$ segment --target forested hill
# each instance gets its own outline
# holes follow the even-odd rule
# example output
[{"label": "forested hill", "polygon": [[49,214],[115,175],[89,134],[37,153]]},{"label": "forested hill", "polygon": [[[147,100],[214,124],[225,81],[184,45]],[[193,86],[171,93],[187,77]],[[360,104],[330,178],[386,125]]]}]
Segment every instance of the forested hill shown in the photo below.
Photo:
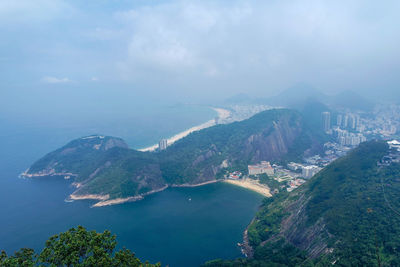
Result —
[{"label": "forested hill", "polygon": [[30,177],[51,176],[60,175],[72,178],[78,187],[73,196],[94,195],[102,200],[140,196],[150,192],[156,191],[171,185],[196,184],[221,178],[228,169],[246,171],[247,164],[254,163],[264,160],[277,161],[301,158],[304,153],[311,154],[320,149],[323,142],[320,131],[308,126],[300,113],[292,110],[282,109],[264,111],[254,116],[250,119],[225,125],[219,125],[196,132],[180,140],[166,150],[158,153],[142,152],[131,149],[119,138],[103,136],[91,136],[78,139],[55,151],[50,153],[32,165],[24,175]]},{"label": "forested hill", "polygon": [[397,162],[387,166],[377,166],[389,149],[385,142],[372,141],[364,143],[344,157],[335,161],[314,177],[310,181],[289,194],[277,196],[273,199],[267,199],[248,230],[249,242],[253,249],[254,255],[252,259],[239,259],[235,261],[216,261],[206,264],[210,266],[238,266],[247,264],[257,266],[329,266],[333,264],[337,266],[400,266],[400,166]]}]

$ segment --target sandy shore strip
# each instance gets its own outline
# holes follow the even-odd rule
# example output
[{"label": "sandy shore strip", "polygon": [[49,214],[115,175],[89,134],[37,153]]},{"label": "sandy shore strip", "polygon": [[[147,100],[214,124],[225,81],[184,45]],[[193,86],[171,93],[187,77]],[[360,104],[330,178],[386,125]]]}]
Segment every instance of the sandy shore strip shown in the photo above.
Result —
[{"label": "sandy shore strip", "polygon": [[140,196],[124,198],[119,198],[108,200],[101,201],[91,206],[93,207],[97,207],[108,206],[113,205],[120,204],[128,202],[131,202],[143,199],[145,197],[138,195]]},{"label": "sandy shore strip", "polygon": [[[168,185],[164,186],[164,187],[150,191],[146,193],[135,196],[123,198],[110,199],[110,197],[108,194],[106,195],[88,194],[84,195],[77,195],[71,194],[67,200],[98,200],[100,201],[96,203],[91,206],[92,207],[99,207],[115,205],[124,203],[128,202],[132,202],[136,201],[141,200],[146,196],[159,192],[163,191],[169,187]],[[171,187],[197,187],[218,182],[222,181],[220,180],[212,180],[210,181],[209,181],[197,184],[189,184],[175,185],[171,185]]]},{"label": "sandy shore strip", "polygon": [[94,207],[100,207],[113,205],[120,204],[128,202],[132,202],[136,201],[141,200],[146,196],[159,192],[163,191],[168,188],[168,185],[164,186],[164,187],[157,189],[135,196],[125,198],[107,199],[101,201],[91,206]]},{"label": "sandy shore strip", "polygon": [[254,180],[250,179],[243,179],[239,180],[225,179],[224,182],[238,186],[248,189],[263,195],[267,197],[271,197],[273,195],[270,193],[270,189],[265,185],[263,185]]},{"label": "sandy shore strip", "polygon": [[220,180],[212,180],[210,181],[209,181],[197,184],[187,184],[175,185],[170,186],[172,187],[197,187],[205,185],[214,183],[222,181]]},{"label": "sandy shore strip", "polygon": [[[167,142],[168,146],[183,138],[196,131],[198,131],[216,125],[216,123],[214,119],[213,119],[201,124],[193,127],[177,134],[167,139]],[[219,108],[211,108],[214,109],[218,114],[218,119],[223,120],[229,117],[230,115],[230,111],[225,109]],[[149,147],[141,149],[137,149],[143,152],[154,151],[158,148],[158,144],[156,144]]]},{"label": "sandy shore strip", "polygon": [[83,195],[79,195],[71,194],[69,197],[70,200],[97,200],[104,201],[110,198],[111,197],[107,194],[108,195],[89,194]]}]

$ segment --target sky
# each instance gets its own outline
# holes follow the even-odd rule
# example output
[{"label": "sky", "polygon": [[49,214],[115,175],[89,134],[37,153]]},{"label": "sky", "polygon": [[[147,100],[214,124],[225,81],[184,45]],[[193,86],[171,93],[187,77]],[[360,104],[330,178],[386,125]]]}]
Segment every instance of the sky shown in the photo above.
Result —
[{"label": "sky", "polygon": [[299,83],[305,83],[329,94],[345,90],[352,90],[373,98],[400,99],[400,28],[400,1],[377,1],[363,0],[341,1],[297,0],[265,0],[261,1],[229,0],[214,1],[148,0],[0,0],[0,114],[14,110],[16,105],[44,112],[78,100],[82,102],[104,101],[125,102],[130,98],[160,101],[204,103],[210,100],[220,100],[239,93],[262,97],[269,96]]}]

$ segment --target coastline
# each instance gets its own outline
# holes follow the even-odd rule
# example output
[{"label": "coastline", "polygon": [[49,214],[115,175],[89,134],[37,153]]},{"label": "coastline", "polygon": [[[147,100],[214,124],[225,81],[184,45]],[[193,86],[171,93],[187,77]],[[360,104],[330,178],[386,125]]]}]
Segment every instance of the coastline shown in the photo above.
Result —
[{"label": "coastline", "polygon": [[97,200],[100,202],[95,203],[90,207],[101,207],[114,205],[121,204],[129,202],[133,202],[141,200],[146,196],[166,190],[168,187],[172,187],[176,188],[181,187],[181,188],[186,187],[198,187],[203,186],[209,184],[220,182],[222,180],[212,180],[201,183],[197,184],[170,185],[167,185],[161,188],[157,189],[135,196],[128,197],[124,198],[120,198],[110,199],[110,195],[93,194],[79,195],[71,194],[66,200]]},{"label": "coastline", "polygon": [[123,198],[119,198],[111,199],[109,194],[104,195],[98,194],[90,194],[80,195],[70,194],[68,198],[65,200],[97,200],[99,201],[91,206],[92,207],[99,207],[108,206],[126,203],[127,202],[132,202],[144,199],[145,196],[159,192],[163,191],[169,187],[168,185],[158,189],[152,190],[146,193],[140,194],[140,195]]},{"label": "coastline", "polygon": [[197,187],[209,184],[220,182],[222,180],[212,180],[210,181],[209,181],[197,184],[187,184],[175,185],[170,186],[172,187]]},{"label": "coastline", "polygon": [[99,207],[108,206],[125,203],[128,202],[132,202],[144,199],[145,196],[153,194],[159,192],[163,191],[169,187],[168,185],[158,189],[152,190],[146,193],[145,193],[135,196],[124,198],[119,198],[107,200],[100,201],[90,207]]},{"label": "coastline", "polygon": [[227,179],[223,181],[226,183],[227,183],[245,188],[253,191],[262,195],[266,197],[272,197],[272,195],[268,186],[260,184],[257,182],[253,180],[249,179],[237,180]]},{"label": "coastline", "polygon": [[270,197],[272,196],[268,187],[260,184],[251,179],[239,180],[235,180],[228,179],[224,180],[212,180],[197,184],[165,185],[164,187],[157,189],[135,196],[128,197],[124,198],[120,198],[110,199],[109,195],[94,194],[80,195],[71,194],[67,199],[72,201],[77,200],[97,200],[99,201],[90,207],[101,207],[114,205],[137,201],[142,200],[146,196],[166,190],[169,187],[177,188],[192,187],[198,187],[219,182],[223,182],[242,187],[250,190],[260,194],[266,197]]},{"label": "coastline", "polygon": [[[183,138],[196,131],[197,131],[217,125],[216,124],[215,118],[206,122],[183,131],[167,139],[167,142],[168,146]],[[215,107],[211,108],[216,111],[218,114],[218,119],[222,120],[228,118],[230,115],[230,111],[222,108],[213,108]],[[149,152],[154,151],[158,148],[158,144],[155,144],[146,148],[138,149],[138,151],[145,152]]]},{"label": "coastline", "polygon": [[97,200],[104,201],[110,198],[111,197],[107,194],[108,195],[91,194],[81,195],[70,194],[68,199],[71,200]]}]

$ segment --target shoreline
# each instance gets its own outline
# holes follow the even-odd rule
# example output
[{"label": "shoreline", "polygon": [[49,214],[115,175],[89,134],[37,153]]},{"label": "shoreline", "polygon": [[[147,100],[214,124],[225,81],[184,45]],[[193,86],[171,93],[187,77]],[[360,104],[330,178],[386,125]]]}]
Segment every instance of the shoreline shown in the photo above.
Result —
[{"label": "shoreline", "polygon": [[[177,134],[176,134],[169,138],[167,138],[167,142],[168,146],[172,145],[172,144],[194,132],[207,128],[217,125],[215,119],[212,119],[208,121],[199,125],[192,127]],[[212,109],[218,113],[218,119],[225,119],[229,117],[230,115],[230,111],[222,108],[218,108],[212,107]],[[139,151],[144,152],[150,152],[154,151],[158,148],[158,144],[154,144],[154,145],[140,149],[136,149]]]},{"label": "shoreline", "polygon": [[236,180],[226,179],[224,180],[212,180],[204,182],[198,184],[166,185],[164,187],[157,189],[135,196],[128,197],[124,198],[120,198],[110,199],[109,193],[105,195],[98,194],[94,194],[78,195],[72,194],[65,200],[72,200],[70,201],[81,200],[98,200],[95,204],[91,205],[92,208],[108,206],[116,205],[125,203],[129,202],[133,202],[141,200],[146,196],[163,191],[170,187],[173,188],[193,188],[215,183],[222,182],[234,185],[251,190],[266,197],[271,197],[270,189],[266,186],[258,183],[250,179],[240,180]]},{"label": "shoreline", "polygon": [[202,183],[196,184],[189,184],[175,185],[171,185],[171,187],[176,188],[194,187],[197,187],[205,185],[210,184],[216,183],[222,181],[220,180],[210,180],[212,181],[207,181]]},{"label": "shoreline", "polygon": [[124,198],[120,198],[110,199],[109,195],[92,194],[80,195],[71,194],[66,200],[71,200],[66,202],[78,200],[99,200],[90,207],[101,207],[121,204],[129,202],[133,202],[141,200],[146,196],[163,191],[170,187],[173,188],[183,188],[198,187],[219,182],[222,180],[212,180],[208,181],[202,183],[196,184],[169,185],[167,185],[161,188],[149,191],[149,192],[138,195]]},{"label": "shoreline", "polygon": [[80,195],[70,194],[67,200],[97,200],[104,201],[110,198],[110,197],[107,193],[107,195],[94,194],[90,194]]},{"label": "shoreline", "polygon": [[128,202],[132,202],[144,199],[145,196],[153,194],[159,192],[163,191],[169,187],[168,185],[158,189],[152,190],[146,193],[141,194],[136,196],[133,196],[125,198],[119,198],[99,201],[90,207],[98,207],[109,206],[113,205],[126,203]]},{"label": "shoreline", "polygon": [[224,182],[244,188],[248,189],[252,191],[260,194],[266,197],[272,197],[272,193],[271,195],[270,190],[267,186],[259,184],[259,183],[254,181],[254,180],[249,179],[239,180],[225,179]]}]

